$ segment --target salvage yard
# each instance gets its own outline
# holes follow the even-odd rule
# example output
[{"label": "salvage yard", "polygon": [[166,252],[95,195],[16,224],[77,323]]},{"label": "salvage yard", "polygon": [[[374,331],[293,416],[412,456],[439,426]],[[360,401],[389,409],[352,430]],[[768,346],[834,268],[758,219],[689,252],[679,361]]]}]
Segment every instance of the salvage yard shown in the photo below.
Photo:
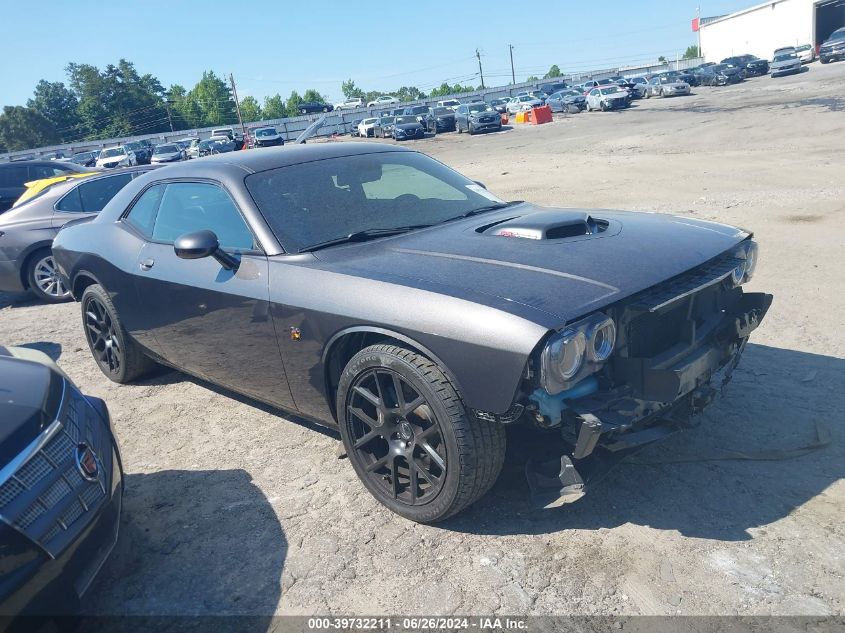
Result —
[{"label": "salvage yard", "polygon": [[[479,181],[501,197],[549,205],[665,212],[733,224],[753,230],[760,244],[760,262],[749,289],[774,293],[772,309],[752,339],[731,384],[693,428],[639,453],[633,463],[622,464],[575,505],[547,511],[531,510],[521,466],[532,443],[515,441],[503,473],[492,492],[462,514],[434,527],[414,524],[381,507],[356,478],[348,461],[336,458],[336,435],[166,369],[132,387],[110,383],[94,365],[81,329],[78,304],[40,305],[29,296],[0,294],[0,345],[27,345],[50,353],[83,391],[107,400],[120,440],[127,478],[120,542],[91,590],[88,612],[106,614],[698,614],[841,614],[845,609],[845,336],[845,63],[813,64],[802,74],[775,80],[766,76],[723,88],[695,88],[693,96],[637,101],[625,111],[556,115],[551,125],[514,127],[489,135],[445,134],[406,145],[427,153]],[[796,458],[794,450],[829,443]]]}]

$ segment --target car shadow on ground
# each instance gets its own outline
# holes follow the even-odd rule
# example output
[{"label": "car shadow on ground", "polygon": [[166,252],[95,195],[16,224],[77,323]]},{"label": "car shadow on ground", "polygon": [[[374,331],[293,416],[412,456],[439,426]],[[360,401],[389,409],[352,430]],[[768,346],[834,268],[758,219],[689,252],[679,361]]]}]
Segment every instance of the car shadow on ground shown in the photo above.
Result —
[{"label": "car shadow on ground", "polygon": [[[126,477],[123,512],[118,543],[86,596],[83,609],[87,622],[80,631],[143,630],[143,618],[125,618],[129,616],[191,616],[190,620],[167,617],[156,617],[145,630],[168,631],[184,630],[186,625],[201,625],[204,616],[253,616],[248,618],[223,618],[218,624],[239,622],[237,630],[260,633],[269,629],[281,595],[281,578],[288,547],[284,532],[271,504],[245,470],[235,469],[210,471],[170,470],[147,474],[131,474]],[[218,630],[209,621],[195,630]]]},{"label": "car shadow on ground", "polygon": [[18,293],[0,292],[0,309],[9,307],[13,308],[34,306],[40,304],[39,300],[31,293],[26,292],[22,293]]},{"label": "car shadow on ground", "polygon": [[[470,509],[438,526],[455,531],[486,534],[541,534],[574,529],[591,530],[617,527],[627,523],[678,532],[685,536],[730,541],[752,539],[755,530],[782,519],[845,477],[845,446],[841,411],[845,410],[845,360],[824,356],[751,344],[725,393],[698,419],[698,426],[676,434],[637,453],[630,462],[623,462],[576,503],[547,511],[532,508],[523,469],[527,457],[548,443],[512,428],[505,469],[491,492]],[[801,457],[758,460],[768,451],[788,451],[817,442],[817,433],[830,443]],[[745,461],[724,460],[728,450],[758,458]],[[686,463],[660,463],[681,458]]]}]

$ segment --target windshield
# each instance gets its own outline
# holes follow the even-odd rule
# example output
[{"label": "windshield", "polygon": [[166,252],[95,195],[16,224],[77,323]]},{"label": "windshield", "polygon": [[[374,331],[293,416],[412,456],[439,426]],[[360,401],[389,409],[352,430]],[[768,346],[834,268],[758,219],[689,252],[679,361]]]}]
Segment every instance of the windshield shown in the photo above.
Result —
[{"label": "windshield", "polygon": [[484,103],[478,103],[476,104],[470,104],[468,107],[470,113],[489,112],[493,110],[488,104]]},{"label": "windshield", "polygon": [[260,129],[255,132],[255,137],[264,137],[275,136],[278,134],[276,130],[272,128],[263,128],[265,129]]},{"label": "windshield", "polygon": [[418,123],[416,117],[412,115],[405,115],[396,117],[395,122],[397,124],[401,124]]},{"label": "windshield", "polygon": [[314,245],[362,231],[434,224],[504,202],[475,183],[431,158],[415,152],[384,152],[334,158],[273,169],[248,176],[245,183],[266,221],[287,252],[296,252]]},{"label": "windshield", "polygon": [[784,53],[786,54],[781,54],[774,57],[774,62],[780,62],[798,59],[795,53]]},{"label": "windshield", "polygon": [[154,154],[167,154],[179,152],[180,150],[178,146],[174,144],[166,144],[164,145],[160,145],[155,147]]},{"label": "windshield", "polygon": [[423,106],[419,106],[415,107],[408,108],[405,112],[407,114],[420,114],[427,113],[429,107]]},{"label": "windshield", "polygon": [[614,86],[613,87],[603,88],[601,89],[601,93],[606,95],[611,94],[622,92],[623,91],[619,88]]},{"label": "windshield", "polygon": [[445,106],[459,105],[459,101],[455,100],[446,100],[442,102],[441,103]]},{"label": "windshield", "polygon": [[436,116],[446,115],[450,115],[454,113],[453,112],[450,108],[442,107],[437,107],[433,109],[433,114]]},{"label": "windshield", "polygon": [[381,125],[390,124],[394,122],[396,117],[392,116],[385,116],[387,117],[382,117],[379,121],[380,126]]},{"label": "windshield", "polygon": [[602,79],[597,81],[598,85],[607,85],[613,83],[610,79]]},{"label": "windshield", "polygon": [[126,143],[124,144],[124,148],[130,150],[135,151],[139,149],[145,149],[143,145],[141,143],[137,142],[132,142],[130,143]]},{"label": "windshield", "polygon": [[809,44],[805,44],[807,45],[798,46],[795,50],[801,52],[799,51],[803,51],[810,50],[811,46]]},{"label": "windshield", "polygon": [[840,40],[844,40],[845,38],[845,29],[840,29],[831,34],[831,35],[828,39],[830,40],[828,41]]},{"label": "windshield", "polygon": [[214,141],[208,140],[204,140],[199,143],[199,147],[203,149],[209,149],[214,143]]},{"label": "windshield", "polygon": [[125,155],[125,150],[121,147],[119,148],[111,148],[102,150],[100,154],[100,158],[107,158]]}]

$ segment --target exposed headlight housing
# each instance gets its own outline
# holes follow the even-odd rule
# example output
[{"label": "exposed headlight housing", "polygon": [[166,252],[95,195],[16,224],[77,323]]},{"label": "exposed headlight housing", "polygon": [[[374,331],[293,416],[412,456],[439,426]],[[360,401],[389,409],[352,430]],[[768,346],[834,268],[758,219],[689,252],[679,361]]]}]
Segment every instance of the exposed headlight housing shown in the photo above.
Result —
[{"label": "exposed headlight housing", "polygon": [[758,244],[752,240],[745,240],[737,249],[734,254],[739,262],[731,274],[731,280],[735,285],[739,285],[748,281],[752,278],[756,265],[758,257]]},{"label": "exposed headlight housing", "polygon": [[570,387],[581,378],[598,370],[610,357],[615,346],[616,336],[616,326],[613,319],[602,313],[596,313],[569,326],[561,332],[551,337],[541,352],[540,365],[540,384],[549,394],[556,394]]}]

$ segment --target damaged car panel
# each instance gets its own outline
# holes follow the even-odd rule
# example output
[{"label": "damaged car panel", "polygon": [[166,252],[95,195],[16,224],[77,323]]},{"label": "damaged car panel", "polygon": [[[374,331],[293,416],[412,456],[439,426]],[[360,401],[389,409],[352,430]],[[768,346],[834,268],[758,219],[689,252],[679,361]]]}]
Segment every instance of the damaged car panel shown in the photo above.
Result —
[{"label": "damaged car panel", "polygon": [[546,209],[524,202],[507,202],[427,156],[397,147],[345,143],[295,147],[182,163],[138,179],[120,192],[96,220],[64,227],[52,245],[58,269],[82,307],[84,327],[94,359],[105,375],[116,382],[131,382],[157,360],[232,390],[339,428],[351,465],[369,491],[389,509],[418,522],[439,521],[460,511],[492,487],[504,460],[506,424],[527,424],[558,434],[572,446],[554,465],[529,465],[528,476],[537,497],[555,496],[542,505],[555,505],[584,489],[584,475],[597,458],[659,438],[669,427],[666,420],[681,420],[708,404],[720,371],[729,375],[749,336],[768,310],[771,296],[742,293],[756,265],[756,246],[748,232],[729,226],[667,215],[606,210]]}]

